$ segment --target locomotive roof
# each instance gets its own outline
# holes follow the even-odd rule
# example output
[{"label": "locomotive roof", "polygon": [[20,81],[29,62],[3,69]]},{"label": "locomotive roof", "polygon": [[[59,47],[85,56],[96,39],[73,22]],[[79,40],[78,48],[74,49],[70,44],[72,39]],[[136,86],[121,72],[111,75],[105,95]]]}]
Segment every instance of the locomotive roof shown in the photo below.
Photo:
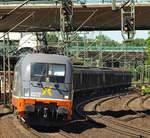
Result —
[{"label": "locomotive roof", "polygon": [[80,72],[81,71],[113,71],[109,68],[105,68],[104,70],[104,68],[100,68],[94,67],[96,68],[92,67],[85,67],[77,66],[73,66],[73,69]]},{"label": "locomotive roof", "polygon": [[118,68],[107,68],[109,67],[104,68],[106,67],[102,68],[95,67],[81,66],[73,65],[74,70],[79,71],[83,71],[81,70],[86,71],[84,70],[89,71],[96,71],[100,70],[98,71],[112,72],[113,71],[114,72],[118,72],[119,73],[120,72],[129,73],[130,71],[126,69]]},{"label": "locomotive roof", "polygon": [[108,71],[106,70],[111,71],[113,69],[111,68],[103,68],[95,67],[83,66],[74,65],[72,66],[76,69],[82,69],[80,70],[85,69],[91,69],[95,70],[93,69],[98,70],[104,70]]},{"label": "locomotive roof", "polygon": [[52,63],[64,64],[71,63],[70,59],[66,56],[53,54],[48,54],[38,53],[34,53],[32,54],[28,54],[24,56],[20,59],[18,63],[27,62],[31,62],[29,63],[34,62],[49,63],[49,62]]}]

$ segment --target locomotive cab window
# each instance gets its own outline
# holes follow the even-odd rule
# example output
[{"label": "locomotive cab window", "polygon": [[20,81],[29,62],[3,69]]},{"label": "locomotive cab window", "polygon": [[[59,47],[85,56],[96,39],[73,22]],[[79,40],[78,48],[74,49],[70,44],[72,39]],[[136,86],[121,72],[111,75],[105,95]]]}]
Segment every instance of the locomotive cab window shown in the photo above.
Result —
[{"label": "locomotive cab window", "polygon": [[48,77],[50,82],[63,83],[64,83],[65,79],[65,65],[60,65],[50,64],[49,67],[48,73]]},{"label": "locomotive cab window", "polygon": [[47,65],[42,63],[33,63],[31,66],[31,81],[45,81],[46,74],[46,70],[47,66],[46,68]]},{"label": "locomotive cab window", "polygon": [[31,81],[38,81],[49,82],[60,83],[64,83],[65,81],[65,72],[66,68],[65,65],[57,64],[40,63],[39,63],[33,63],[31,66]]}]

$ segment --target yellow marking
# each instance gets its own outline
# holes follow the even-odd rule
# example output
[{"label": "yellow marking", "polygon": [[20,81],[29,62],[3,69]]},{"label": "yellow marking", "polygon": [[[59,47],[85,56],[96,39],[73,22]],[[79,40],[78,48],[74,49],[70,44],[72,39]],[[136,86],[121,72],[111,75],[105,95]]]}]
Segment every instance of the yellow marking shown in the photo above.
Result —
[{"label": "yellow marking", "polygon": [[46,94],[47,92],[49,96],[52,96],[53,95],[51,90],[53,87],[52,83],[48,89],[44,88],[42,88],[42,96],[45,96]]},{"label": "yellow marking", "polygon": [[53,86],[54,85],[50,85],[50,86],[47,91],[48,91],[49,96],[52,96],[53,95],[51,90]]},{"label": "yellow marking", "polygon": [[62,84],[62,88],[66,87],[64,86],[66,85]]},{"label": "yellow marking", "polygon": [[42,88],[42,96],[45,96],[46,94],[46,88]]}]

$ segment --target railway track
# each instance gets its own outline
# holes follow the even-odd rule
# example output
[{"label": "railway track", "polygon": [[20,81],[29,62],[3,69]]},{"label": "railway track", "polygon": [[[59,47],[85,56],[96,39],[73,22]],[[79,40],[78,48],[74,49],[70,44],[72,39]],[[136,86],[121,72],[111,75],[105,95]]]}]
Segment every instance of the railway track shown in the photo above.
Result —
[{"label": "railway track", "polygon": [[41,138],[55,138],[59,137],[64,138],[76,138],[74,136],[62,130],[60,130],[57,132],[47,132],[49,131],[48,129],[46,133],[45,131],[44,133],[42,129],[43,129],[43,127],[40,131],[38,131],[35,129],[26,124],[21,120],[19,120],[22,126],[28,131],[36,137]]},{"label": "railway track", "polygon": [[[109,117],[104,116],[98,112],[96,111],[98,110],[96,110],[98,106],[104,102],[105,102],[112,99],[119,97],[117,96],[110,96],[112,97],[108,97],[101,100],[97,99],[93,99],[94,102],[92,103],[93,109],[90,110],[96,114],[90,115],[86,114],[83,110],[83,107],[88,103],[92,101],[93,100],[86,101],[82,103],[80,103],[77,107],[78,113],[83,117],[89,120],[98,124],[105,124],[107,129],[108,129],[117,133],[118,133],[122,134],[126,136],[139,138],[146,137],[150,137],[150,132],[145,130],[140,129],[129,125],[125,124],[122,122],[115,119],[113,119]],[[101,98],[100,96],[99,98]]]},{"label": "railway track", "polygon": [[28,131],[33,135],[36,137],[40,138],[44,137],[42,138],[48,138],[48,136],[44,135],[41,133],[40,133],[26,124],[20,119],[19,118],[19,123]]},{"label": "railway track", "polygon": [[115,95],[111,95],[99,96],[98,98],[98,96],[95,98],[91,98],[82,102],[81,102],[78,104],[77,105],[75,109],[76,113],[80,115],[80,116],[84,118],[87,117],[84,111],[83,110],[84,105],[86,105],[86,104],[91,102],[94,101],[94,105],[96,101],[100,102],[98,101],[104,101],[102,102],[110,100],[114,98],[129,94],[130,94],[130,91],[126,93],[119,93]]},{"label": "railway track", "polygon": [[62,130],[60,130],[59,134],[67,138],[75,138],[77,137],[73,136]]},{"label": "railway track", "polygon": [[143,113],[143,110],[145,110],[142,106],[142,100],[141,98],[141,103],[138,105],[141,107],[141,111],[137,110],[139,111],[137,111],[131,106],[130,105],[133,101],[143,97],[140,96],[136,96],[132,98],[127,101],[127,104],[126,102],[124,106],[125,110],[129,110],[135,113],[135,116],[132,117],[132,119],[130,117],[130,120],[135,119],[135,118],[144,117],[147,115]]},{"label": "railway track", "polygon": [[[124,107],[126,107],[124,108],[132,111],[138,114],[142,114],[143,113],[144,115],[143,111],[148,110],[150,109],[150,108],[145,107],[144,104],[150,97],[150,96],[145,96],[147,97],[143,96],[138,96],[134,97],[128,100],[128,101],[125,105]],[[140,111],[136,111],[138,110],[136,109],[133,107],[132,106],[132,102],[135,102],[135,100],[140,100],[138,106],[141,108]]]},{"label": "railway track", "polygon": [[5,105],[1,105],[0,110],[0,117],[10,114],[14,113],[13,112],[11,106],[9,105],[3,106]]},{"label": "railway track", "polygon": [[[54,133],[46,132],[47,133],[42,132],[42,129],[41,131],[41,132],[40,132],[26,124],[22,119],[17,116],[16,115],[17,114],[14,114],[14,118],[16,116],[17,118],[17,119],[22,126],[30,133],[36,137],[41,138],[56,138],[61,136],[61,138],[76,138],[74,136],[60,129],[59,131]],[[11,106],[9,105],[7,106],[6,107],[10,110],[8,112],[2,113],[0,111],[0,117],[10,114],[13,114],[13,110]]]},{"label": "railway track", "polygon": [[138,95],[140,96],[136,96],[132,98],[131,98],[126,102],[124,107],[126,107],[124,108],[130,110],[135,111],[133,107],[131,106],[132,102],[134,102],[136,100],[140,99],[141,101],[139,105],[142,109],[143,96]]},{"label": "railway track", "polygon": [[142,102],[142,107],[146,110],[150,110],[150,107],[146,107],[144,103],[150,98],[150,96],[146,96]]},{"label": "railway track", "polygon": [[[102,122],[106,124],[107,122],[107,126],[108,124],[110,128],[114,130],[114,128],[116,132],[116,130],[120,132],[120,133],[124,133],[126,135],[136,137],[150,137],[150,131],[145,130],[138,128],[125,124],[124,123],[119,121],[115,119],[109,118],[111,117],[106,117],[101,114],[96,110],[97,106],[103,102],[105,101],[100,101],[102,102],[97,103],[93,109],[97,114],[104,122]],[[131,101],[136,99],[138,97],[133,97]]]}]

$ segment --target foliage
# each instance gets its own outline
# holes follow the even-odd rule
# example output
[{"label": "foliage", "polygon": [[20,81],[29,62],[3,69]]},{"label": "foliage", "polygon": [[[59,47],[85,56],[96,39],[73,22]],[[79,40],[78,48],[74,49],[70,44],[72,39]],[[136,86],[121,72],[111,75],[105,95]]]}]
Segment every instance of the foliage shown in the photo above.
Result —
[{"label": "foliage", "polygon": [[[87,38],[85,35],[84,37],[79,35],[78,33],[75,40],[74,38],[74,41],[78,42],[79,47],[80,46],[85,46],[83,45],[88,46],[94,46],[98,45],[109,46],[117,46],[121,44],[117,42],[113,40],[112,40],[108,37],[104,35],[98,35],[95,40],[91,38]],[[72,43],[72,45],[76,45],[76,43]]]},{"label": "foliage", "polygon": [[148,54],[147,64],[150,65],[150,33],[149,31],[149,36],[146,41],[147,46]]},{"label": "foliage", "polygon": [[96,42],[98,45],[109,46],[118,46],[121,44],[117,42],[113,40],[112,40],[108,37],[104,35],[98,35],[96,38]]},{"label": "foliage", "polygon": [[123,42],[124,45],[129,46],[145,46],[146,44],[146,43],[145,39],[139,38],[137,38],[131,41]]},{"label": "foliage", "polygon": [[84,37],[79,35],[80,34],[76,34],[74,40],[73,39],[74,42],[72,42],[72,45],[76,45],[77,43],[76,42],[78,42],[79,47],[80,46],[84,46],[85,40],[87,40],[86,36],[84,39]]},{"label": "foliage", "polygon": [[57,42],[58,42],[58,38],[56,34],[54,33],[46,33],[46,39],[48,43]]}]

